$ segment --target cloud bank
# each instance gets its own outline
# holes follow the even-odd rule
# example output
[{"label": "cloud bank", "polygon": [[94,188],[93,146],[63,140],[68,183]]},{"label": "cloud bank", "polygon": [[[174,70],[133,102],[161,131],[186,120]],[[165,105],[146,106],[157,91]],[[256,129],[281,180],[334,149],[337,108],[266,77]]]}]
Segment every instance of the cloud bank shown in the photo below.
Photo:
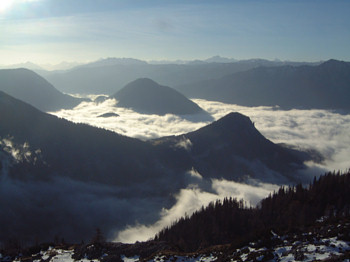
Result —
[{"label": "cloud bank", "polygon": [[[63,110],[51,113],[59,117],[65,118],[74,122],[87,123],[91,125],[114,131],[120,134],[145,140],[145,139],[149,139],[176,134],[176,135],[192,131],[201,127],[210,122],[194,122],[190,121],[188,116],[180,117],[175,115],[169,114],[162,116],[141,114],[125,108],[115,107],[117,101],[114,99],[108,99],[102,103],[88,102],[83,102],[72,110]],[[99,116],[106,113],[114,113],[120,115],[117,117],[112,117],[104,118]],[[198,114],[197,117],[201,118],[202,114]]]},{"label": "cloud bank", "polygon": [[[317,167],[321,169],[336,170],[344,170],[350,167],[350,135],[348,131],[350,128],[350,115],[324,110],[281,110],[276,107],[246,107],[218,102],[198,99],[192,100],[209,113],[216,120],[233,111],[241,113],[250,117],[255,124],[256,128],[266,137],[275,143],[283,143],[295,146],[302,149],[314,149],[320,152],[326,159],[322,165],[313,164],[313,167]],[[81,122],[111,130],[124,135],[145,140],[166,136],[184,134],[195,130],[208,124],[208,121],[202,121],[202,115],[187,116],[183,117],[168,114],[163,116],[140,114],[128,109],[115,107],[116,100],[109,99],[101,103],[87,102],[82,103],[72,110],[63,110],[52,113],[58,116],[76,122]],[[105,113],[116,113],[120,117],[114,117],[102,118],[97,116]],[[190,146],[185,140],[182,146]]]},{"label": "cloud bank", "polygon": [[[327,170],[347,170],[350,166],[350,132],[350,114],[342,114],[337,112],[325,110],[303,110],[297,109],[285,111],[275,107],[246,107],[206,100],[194,99],[193,101],[209,113],[216,120],[233,111],[249,116],[259,131],[266,137],[275,143],[284,143],[303,150],[313,149],[321,153],[325,159],[322,163],[307,163],[309,168],[298,175],[308,176],[321,175]],[[278,187],[272,184],[264,184],[258,181],[247,178],[246,183],[244,184],[223,180],[204,181],[196,170],[189,170],[189,176],[188,185],[174,196],[176,201],[171,207],[157,210],[159,218],[156,222],[144,223],[140,222],[136,223],[131,222],[123,231],[117,230],[113,238],[115,241],[132,242],[146,240],[152,237],[160,230],[186,214],[190,214],[212,201],[230,196],[245,200],[248,204],[255,205],[263,198]],[[156,115],[143,115],[127,109],[115,107],[116,101],[109,99],[101,103],[84,102],[72,110],[62,110],[52,114],[77,122],[81,122],[111,130],[129,136],[146,140],[171,135],[178,135],[193,131],[210,123],[205,121],[201,121],[200,116],[192,116],[192,121],[187,117],[171,115],[160,116]],[[119,115],[120,117],[98,118],[98,115],[111,112]],[[177,146],[190,149],[191,141],[182,140]]]}]

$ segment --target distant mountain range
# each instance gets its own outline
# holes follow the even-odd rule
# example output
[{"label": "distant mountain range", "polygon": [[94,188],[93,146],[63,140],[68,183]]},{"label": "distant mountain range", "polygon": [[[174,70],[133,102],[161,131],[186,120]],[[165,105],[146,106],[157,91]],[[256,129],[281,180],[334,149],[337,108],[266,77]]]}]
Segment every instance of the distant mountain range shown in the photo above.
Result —
[{"label": "distant mountain range", "polygon": [[334,60],[330,60],[319,65],[313,66],[308,65],[296,66],[260,67],[251,69],[243,72],[239,72],[216,79],[202,81],[175,87],[175,88],[189,97],[200,98],[248,106],[273,106],[277,105],[286,109],[297,108],[340,109],[350,109],[350,105],[347,100],[350,96],[350,63]]},{"label": "distant mountain range", "polygon": [[[321,64],[305,65],[298,63],[261,60],[262,59],[232,62],[205,62],[189,64],[180,64],[152,65],[140,60],[110,58],[85,65],[68,71],[46,72],[46,78],[66,92],[77,93],[102,93],[113,94],[114,97],[119,96],[120,106],[133,108],[145,112],[156,113],[161,115],[168,112],[182,113],[170,108],[169,99],[166,104],[167,110],[161,112],[160,107],[152,109],[150,106],[160,105],[166,96],[162,96],[159,92],[164,89],[153,89],[149,106],[138,94],[140,90],[135,93],[131,91],[130,85],[118,94],[123,87],[141,76],[143,79],[151,77],[153,81],[158,81],[160,86],[170,86],[188,97],[219,101],[247,106],[279,106],[284,109],[299,108],[309,109],[313,108],[322,109],[350,109],[347,99],[350,95],[350,63],[334,60],[330,60]],[[61,93],[50,83],[33,72],[25,69],[5,69],[0,71],[0,89],[35,106],[39,109],[45,111],[52,111],[75,106],[82,100]],[[191,102],[187,102],[187,106],[183,103],[177,108],[184,107],[183,112],[193,112],[197,109],[185,109]],[[220,57],[211,60],[223,61]]]},{"label": "distant mountain range", "polygon": [[137,65],[145,65],[148,63],[146,62],[138,59],[128,58],[111,58],[102,59],[92,62],[78,66],[77,68],[83,68],[92,67],[90,68],[97,67],[111,66],[118,65],[130,65],[128,66]]},{"label": "distant mountain range", "polygon": [[113,94],[130,82],[140,78],[149,78],[163,85],[173,87],[203,80],[208,80],[222,77],[237,72],[245,71],[256,67],[263,66],[297,65],[309,63],[289,62],[271,61],[260,59],[243,60],[234,62],[220,57],[214,57],[206,61],[193,61],[189,63],[180,63],[168,62],[165,64],[150,64],[140,60],[127,58],[108,58],[84,65],[76,67],[70,70],[53,72],[43,71],[37,71],[58,89],[63,92],[70,93],[93,94]]},{"label": "distant mountain range", "polygon": [[30,62],[21,63],[6,65],[0,65],[0,69],[12,69],[23,68],[31,70],[38,72],[47,71],[52,71],[57,70],[55,71],[62,70],[67,70],[78,66],[82,64],[81,63],[75,62],[68,62],[64,61],[57,64],[37,64]]},{"label": "distant mountain range", "polygon": [[43,111],[55,111],[61,109],[74,107],[84,100],[64,94],[59,91],[46,80],[32,71],[23,68],[21,69],[6,69],[0,70],[0,90],[5,92],[13,96],[30,104]]},{"label": "distant mountain range", "polygon": [[111,58],[99,61],[67,71],[59,72],[41,73],[61,91],[76,93],[100,93],[113,94],[130,82],[140,78],[149,78],[163,85],[174,88],[188,97],[195,98],[200,98],[248,106],[279,106],[285,109],[297,108],[338,109],[350,109],[347,99],[350,94],[349,88],[350,76],[349,63],[335,60],[331,60],[321,63],[304,63],[273,61],[258,59],[234,62],[220,57],[214,57],[206,61],[195,61],[185,64],[149,64],[143,61],[134,59],[121,59]]},{"label": "distant mountain range", "polygon": [[196,104],[177,91],[169,87],[162,86],[150,79],[146,78],[138,79],[128,84],[112,96],[114,98],[118,101],[117,107],[121,107],[130,108],[141,113],[163,115],[167,114],[184,115],[199,113],[204,113],[204,111]]}]

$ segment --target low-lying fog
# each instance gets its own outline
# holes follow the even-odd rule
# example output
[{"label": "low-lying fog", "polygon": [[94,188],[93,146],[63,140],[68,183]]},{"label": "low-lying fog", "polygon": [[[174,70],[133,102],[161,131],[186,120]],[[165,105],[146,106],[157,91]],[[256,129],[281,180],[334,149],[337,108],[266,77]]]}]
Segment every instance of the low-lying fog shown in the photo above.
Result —
[{"label": "low-lying fog", "polygon": [[[331,170],[344,170],[350,167],[350,159],[348,158],[350,151],[350,114],[342,114],[335,112],[324,110],[279,110],[278,107],[247,107],[199,99],[192,100],[213,116],[215,120],[220,118],[232,111],[241,113],[250,117],[255,124],[256,128],[266,137],[276,143],[284,143],[303,148],[310,148],[318,150],[327,159],[322,167]],[[117,101],[113,99],[109,99],[101,103],[89,102],[84,102],[71,110],[63,110],[51,113],[55,115],[76,122],[87,123],[91,125],[111,130],[124,135],[145,140],[165,136],[183,134],[197,129],[210,123],[205,116],[197,115],[183,117],[172,115],[166,115],[162,116],[141,114],[128,109],[115,107]],[[120,115],[109,117],[98,117],[106,113],[114,113]]]},{"label": "low-lying fog", "polygon": [[[308,174],[321,175],[327,170],[347,170],[350,166],[350,114],[345,114],[324,110],[281,110],[277,107],[246,107],[205,100],[195,99],[193,101],[209,113],[216,120],[233,111],[239,112],[250,117],[259,131],[266,137],[276,143],[286,143],[304,149],[314,149],[321,153],[326,159],[322,164],[308,163],[309,169]],[[51,114],[76,122],[80,122],[108,129],[127,136],[139,138],[144,140],[171,135],[177,135],[195,130],[209,123],[203,115],[181,117],[173,115],[160,116],[139,114],[131,110],[116,107],[116,101],[110,98],[101,103],[85,102],[71,110],[62,110]],[[160,218],[156,223],[148,225],[141,225],[130,221],[130,225],[123,230],[116,232],[114,241],[130,242],[146,240],[151,237],[162,228],[186,213],[190,214],[195,210],[215,199],[231,196],[245,199],[248,203],[255,204],[272,191],[278,189],[277,185],[268,184],[257,181],[247,181],[247,184],[241,184],[230,181],[212,180],[212,192],[206,192],[197,185],[192,184],[178,192],[175,197],[177,202],[172,208],[162,210]],[[99,117],[106,113],[114,113],[120,116]]]}]

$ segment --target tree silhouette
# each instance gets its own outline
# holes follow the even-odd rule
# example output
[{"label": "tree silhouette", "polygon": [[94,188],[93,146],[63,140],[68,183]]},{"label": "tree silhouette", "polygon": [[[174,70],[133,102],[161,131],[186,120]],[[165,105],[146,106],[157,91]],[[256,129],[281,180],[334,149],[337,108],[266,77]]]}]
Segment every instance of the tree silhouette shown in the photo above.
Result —
[{"label": "tree silhouette", "polygon": [[299,184],[293,187],[281,187],[280,189],[261,201],[255,208],[249,207],[243,201],[232,198],[226,198],[222,201],[211,202],[207,207],[203,207],[189,216],[180,219],[171,226],[163,229],[155,236],[155,241],[166,241],[177,246],[184,251],[193,251],[214,245],[234,243],[241,245],[241,244],[266,235],[272,231],[281,233],[289,231],[293,231],[314,224],[319,218],[323,217],[329,219],[336,218],[342,216],[349,216],[350,212],[350,172],[342,174],[333,172],[315,179],[307,188]]}]

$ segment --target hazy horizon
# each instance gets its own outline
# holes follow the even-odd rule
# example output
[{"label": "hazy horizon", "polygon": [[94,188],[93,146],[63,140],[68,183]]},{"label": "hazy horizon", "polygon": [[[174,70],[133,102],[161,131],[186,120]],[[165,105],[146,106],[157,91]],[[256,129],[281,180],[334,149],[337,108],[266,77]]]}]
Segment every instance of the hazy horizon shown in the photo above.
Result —
[{"label": "hazy horizon", "polygon": [[27,61],[18,63],[0,64],[0,69],[11,69],[21,67],[26,68],[32,70],[44,70],[48,71],[63,70],[67,70],[92,63],[98,62],[105,61],[109,59],[121,59],[119,60],[128,59],[137,60],[151,64],[188,64],[198,62],[207,62],[209,63],[213,61],[222,61],[222,63],[232,63],[253,60],[262,60],[278,62],[312,63],[321,63],[334,58],[330,58],[326,60],[311,61],[283,60],[276,58],[272,60],[259,57],[241,59],[237,59],[233,57],[225,57],[218,55],[214,55],[209,57],[199,59],[199,58],[192,59],[188,60],[183,59],[169,60],[164,59],[162,60],[144,60],[133,57],[102,57],[96,60],[86,61],[63,61],[56,63],[35,63],[31,61]]},{"label": "hazy horizon", "polygon": [[193,2],[181,0],[176,2],[155,0],[147,1],[118,1],[104,0],[100,1],[84,0],[69,1],[65,0],[2,0],[0,4],[0,35],[5,36],[0,43],[0,60],[2,64],[7,65],[29,62],[37,64],[56,64],[66,61],[84,63],[106,57],[131,57],[148,61],[201,60],[217,55],[241,60],[255,58],[271,60],[308,61],[313,62],[331,59],[350,60],[348,49],[350,38],[348,31],[350,20],[347,12],[350,8],[350,2],[342,1],[317,0],[299,1],[232,1],[222,0],[213,2],[206,0]]}]

